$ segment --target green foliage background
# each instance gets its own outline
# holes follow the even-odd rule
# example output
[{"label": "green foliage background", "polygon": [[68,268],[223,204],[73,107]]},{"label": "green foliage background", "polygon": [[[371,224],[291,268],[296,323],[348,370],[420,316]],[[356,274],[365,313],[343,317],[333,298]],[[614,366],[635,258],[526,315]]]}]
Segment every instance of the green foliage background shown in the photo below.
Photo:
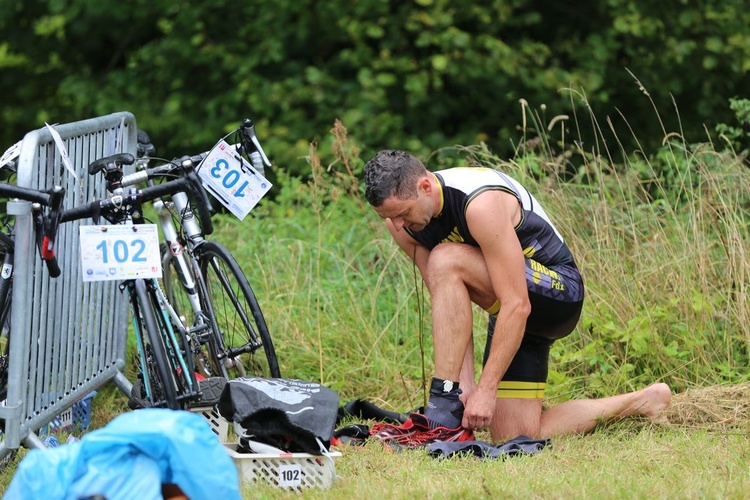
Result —
[{"label": "green foliage background", "polygon": [[[330,383],[346,397],[372,393],[403,408],[420,404],[421,377],[430,370],[429,308],[418,278],[362,200],[358,179],[363,162],[381,147],[405,148],[426,159],[429,169],[460,165],[488,165],[510,171],[541,197],[572,246],[586,274],[589,299],[577,333],[555,346],[550,396],[605,394],[663,378],[679,389],[694,384],[744,380],[748,357],[748,194],[746,158],[750,125],[750,103],[744,95],[750,65],[750,13],[745,2],[722,0],[652,2],[648,0],[586,0],[570,5],[549,0],[470,1],[466,0],[255,1],[251,2],[168,0],[0,0],[1,140],[8,145],[45,122],[70,122],[121,110],[134,112],[139,126],[150,133],[162,157],[206,150],[247,116],[255,119],[259,136],[276,167],[272,175],[278,191],[253,212],[252,234],[230,216],[218,217],[216,235],[235,252],[263,301],[286,374]],[[484,331],[483,316],[477,313],[476,332]]]},{"label": "green foliage background", "polygon": [[[2,0],[0,8],[0,87],[0,142],[9,145],[45,122],[68,122],[123,110],[132,111],[166,157],[205,150],[215,142],[218,131],[230,131],[245,115],[254,119],[277,163],[292,173],[302,173],[308,143],[320,139],[322,152],[331,146],[325,133],[336,118],[342,120],[367,156],[384,147],[405,148],[424,155],[447,145],[485,143],[503,158],[514,149],[521,98],[535,109],[545,106],[547,117],[573,113],[576,105],[584,99],[600,119],[610,118],[618,130],[636,129],[643,144],[623,133],[620,138],[628,152],[659,143],[663,128],[680,132],[689,142],[706,139],[704,128],[731,121],[727,99],[745,94],[750,63],[750,9],[744,0],[666,0],[582,0],[572,4],[550,0],[259,0],[242,2],[219,0]],[[593,126],[583,120],[573,132],[590,151],[597,136]],[[679,107],[663,125],[654,120],[644,89],[661,108]],[[613,141],[609,130],[601,138]]]}]

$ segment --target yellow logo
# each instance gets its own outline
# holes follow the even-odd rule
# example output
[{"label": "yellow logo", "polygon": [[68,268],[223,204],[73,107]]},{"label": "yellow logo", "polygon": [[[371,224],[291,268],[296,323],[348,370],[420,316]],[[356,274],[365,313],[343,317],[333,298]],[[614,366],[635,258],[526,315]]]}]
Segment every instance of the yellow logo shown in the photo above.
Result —
[{"label": "yellow logo", "polygon": [[559,280],[560,276],[554,271],[549,269],[543,265],[534,260],[530,260],[530,265],[532,270],[543,275],[548,276],[553,279]]},{"label": "yellow logo", "polygon": [[562,282],[559,274],[534,260],[530,259],[529,261],[532,272],[531,277],[537,286],[542,280],[542,276],[549,277],[549,288],[555,289],[563,291],[565,288]]},{"label": "yellow logo", "polygon": [[451,232],[443,241],[444,242],[456,242],[463,243],[464,241],[463,237],[459,234],[458,229],[459,228],[455,227],[454,228]]}]

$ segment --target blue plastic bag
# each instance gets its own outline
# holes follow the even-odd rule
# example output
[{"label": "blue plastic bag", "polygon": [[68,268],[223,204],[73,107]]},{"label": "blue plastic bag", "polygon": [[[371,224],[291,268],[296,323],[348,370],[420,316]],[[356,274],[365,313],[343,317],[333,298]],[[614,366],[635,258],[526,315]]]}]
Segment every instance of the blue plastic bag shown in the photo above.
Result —
[{"label": "blue plastic bag", "polygon": [[239,481],[235,465],[203,417],[190,412],[161,409],[142,409],[118,416],[104,428],[86,434],[81,441],[46,450],[31,450],[21,462],[4,498],[9,500],[37,498],[54,499],[80,498],[100,494],[109,500],[126,499],[162,499],[161,486],[167,483],[176,484],[191,499],[215,498],[239,499]]}]

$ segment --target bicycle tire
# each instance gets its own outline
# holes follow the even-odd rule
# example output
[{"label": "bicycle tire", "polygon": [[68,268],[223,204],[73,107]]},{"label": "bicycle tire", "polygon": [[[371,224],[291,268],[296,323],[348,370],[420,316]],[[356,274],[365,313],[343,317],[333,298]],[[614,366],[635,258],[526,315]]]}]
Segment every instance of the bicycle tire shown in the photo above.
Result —
[{"label": "bicycle tire", "polygon": [[183,270],[178,264],[176,259],[169,251],[166,244],[162,243],[161,246],[163,274],[163,287],[165,295],[186,328],[200,328],[194,309],[184,285],[183,273],[187,272],[195,285],[201,310],[205,312],[206,332],[190,336],[191,348],[194,358],[195,368],[205,377],[221,376],[227,378],[228,374],[219,357],[220,348],[213,332],[217,329],[207,312],[206,299],[207,293],[195,277],[195,272],[190,264],[194,263],[191,255],[183,254],[188,261],[187,269]]},{"label": "bicycle tire", "polygon": [[257,376],[269,378],[281,378],[280,369],[269,330],[255,295],[242,269],[228,250],[216,241],[205,241],[196,248],[196,256],[210,303],[210,312],[214,324],[219,325],[221,356],[228,373],[228,380],[237,376]]},{"label": "bicycle tire", "polygon": [[[177,397],[174,383],[171,376],[166,350],[158,325],[152,301],[146,288],[144,280],[134,280],[135,296],[131,298],[134,309],[133,313],[136,321],[140,324],[144,350],[148,344],[152,357],[146,356],[147,369],[149,372],[150,386],[152,393],[153,404],[160,406],[162,398],[168,408],[176,410],[180,408]],[[142,335],[145,331],[146,336]]]}]

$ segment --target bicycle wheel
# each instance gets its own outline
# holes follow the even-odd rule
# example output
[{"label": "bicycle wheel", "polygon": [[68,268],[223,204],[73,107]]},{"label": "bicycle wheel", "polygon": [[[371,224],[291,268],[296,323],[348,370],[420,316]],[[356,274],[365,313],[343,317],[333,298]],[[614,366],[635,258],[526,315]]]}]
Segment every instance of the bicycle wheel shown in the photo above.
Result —
[{"label": "bicycle wheel", "polygon": [[244,274],[234,258],[224,246],[214,241],[205,241],[196,250],[196,256],[209,298],[210,313],[219,330],[220,336],[221,356],[230,378],[241,376],[282,377],[269,331],[261,310],[254,293]]},{"label": "bicycle wheel", "polygon": [[[152,279],[147,281],[146,285],[156,317],[158,328],[162,335],[171,375],[175,384],[177,399],[181,407],[185,407],[188,401],[197,399],[199,392],[192,347],[181,323],[176,326],[168,309],[167,299],[157,281]],[[199,345],[195,350],[200,351]]]},{"label": "bicycle wheel", "polygon": [[151,395],[150,402],[155,406],[165,405],[171,409],[180,409],[177,399],[174,381],[168,359],[165,344],[158,325],[156,315],[144,281],[140,280],[134,280],[135,296],[131,296],[131,301],[136,327],[136,334],[140,336],[143,349],[143,361],[146,365],[142,367],[145,386],[147,378]]},{"label": "bicycle wheel", "polygon": [[[228,374],[223,364],[219,358],[219,347],[215,338],[209,315],[203,312],[207,310],[205,299],[206,293],[201,293],[200,284],[196,281],[192,266],[193,262],[191,256],[184,254],[180,257],[173,256],[167,248],[166,244],[162,244],[163,289],[167,299],[172,306],[184,325],[188,330],[190,349],[194,358],[195,367],[202,376],[209,377],[220,376],[226,378]],[[186,287],[186,283],[193,284],[190,293]]]}]

